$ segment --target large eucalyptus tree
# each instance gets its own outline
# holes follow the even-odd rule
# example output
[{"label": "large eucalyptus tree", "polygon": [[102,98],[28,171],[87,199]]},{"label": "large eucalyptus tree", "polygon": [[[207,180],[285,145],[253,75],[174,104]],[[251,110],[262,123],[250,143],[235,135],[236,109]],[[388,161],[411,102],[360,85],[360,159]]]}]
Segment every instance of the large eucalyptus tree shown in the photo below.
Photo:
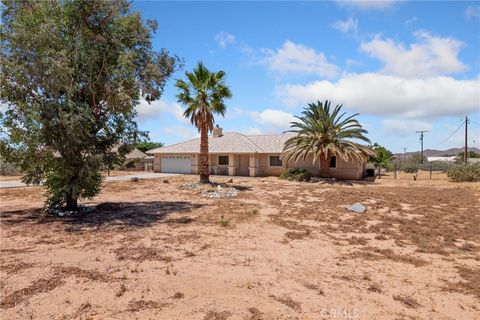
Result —
[{"label": "large eucalyptus tree", "polygon": [[151,40],[157,26],[155,21],[144,22],[139,13],[131,11],[131,2],[124,0],[99,1],[79,0],[26,1],[2,0],[2,22],[0,32],[0,102],[6,109],[0,119],[3,130],[0,135],[2,152],[9,160],[15,162],[24,174],[23,182],[36,184],[43,183],[46,189],[47,206],[58,207],[66,204],[67,210],[76,210],[78,198],[91,198],[99,192],[102,180],[101,169],[122,162],[131,145],[143,134],[137,127],[135,108],[143,98],[148,102],[159,99],[166,81],[172,74],[179,61],[165,50],[153,51]]}]

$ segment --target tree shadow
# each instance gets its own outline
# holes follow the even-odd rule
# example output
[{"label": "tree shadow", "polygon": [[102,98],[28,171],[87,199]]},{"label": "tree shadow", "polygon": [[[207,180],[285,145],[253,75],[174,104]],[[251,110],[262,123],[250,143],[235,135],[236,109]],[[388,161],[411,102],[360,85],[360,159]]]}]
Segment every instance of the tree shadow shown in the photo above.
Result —
[{"label": "tree shadow", "polygon": [[156,223],[183,224],[192,223],[194,219],[187,217],[177,217],[169,220],[169,215],[176,213],[188,213],[195,209],[201,208],[204,205],[183,201],[154,201],[152,202],[128,202],[110,203],[110,202],[98,204],[93,211],[86,213],[80,213],[61,217],[51,214],[47,214],[41,209],[29,209],[0,212],[0,220],[3,226],[21,224],[63,224],[67,226],[66,231],[80,231],[83,229],[87,229],[103,227],[126,228],[133,227],[148,227]]}]

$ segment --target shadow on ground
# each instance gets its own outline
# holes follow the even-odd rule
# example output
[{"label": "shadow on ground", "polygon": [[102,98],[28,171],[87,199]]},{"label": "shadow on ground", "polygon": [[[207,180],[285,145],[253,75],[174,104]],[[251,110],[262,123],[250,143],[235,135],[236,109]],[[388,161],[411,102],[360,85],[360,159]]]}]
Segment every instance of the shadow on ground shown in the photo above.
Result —
[{"label": "shadow on ground", "polygon": [[156,223],[185,224],[194,221],[189,217],[177,217],[169,219],[169,215],[176,213],[187,213],[195,209],[202,207],[202,205],[184,201],[154,201],[152,202],[140,202],[102,203],[97,205],[94,211],[87,213],[83,213],[70,216],[59,217],[54,215],[45,213],[42,209],[30,209],[0,212],[0,220],[3,225],[11,225],[27,223],[44,224],[64,224],[68,226],[67,231],[80,231],[85,228],[86,229],[101,227],[103,226],[124,228],[133,227],[148,227]]}]

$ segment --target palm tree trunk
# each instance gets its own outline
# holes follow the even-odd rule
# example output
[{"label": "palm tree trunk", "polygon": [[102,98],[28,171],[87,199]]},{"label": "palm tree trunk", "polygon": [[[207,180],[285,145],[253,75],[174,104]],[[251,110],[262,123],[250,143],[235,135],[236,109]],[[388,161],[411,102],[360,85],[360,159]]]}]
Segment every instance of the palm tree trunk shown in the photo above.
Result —
[{"label": "palm tree trunk", "polygon": [[328,155],[321,155],[320,158],[320,175],[322,178],[326,178],[329,177],[329,170],[331,155],[327,154]]},{"label": "palm tree trunk", "polygon": [[208,130],[206,126],[202,126],[201,130],[200,131],[200,154],[199,158],[200,164],[200,171],[199,169],[200,177],[200,183],[210,183],[209,178],[209,159],[208,134]]}]

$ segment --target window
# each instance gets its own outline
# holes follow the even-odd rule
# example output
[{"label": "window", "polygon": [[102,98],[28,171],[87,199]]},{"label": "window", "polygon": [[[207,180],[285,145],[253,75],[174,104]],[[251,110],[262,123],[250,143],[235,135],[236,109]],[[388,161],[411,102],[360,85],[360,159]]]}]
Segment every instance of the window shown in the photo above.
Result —
[{"label": "window", "polygon": [[332,168],[336,168],[336,156],[332,156],[330,160],[330,162],[329,167]]},{"label": "window", "polygon": [[283,163],[279,156],[270,156],[269,162],[270,160],[270,166],[275,167],[280,167],[284,164]]},{"label": "window", "polygon": [[221,165],[229,165],[229,156],[219,156],[218,159],[218,164]]}]

